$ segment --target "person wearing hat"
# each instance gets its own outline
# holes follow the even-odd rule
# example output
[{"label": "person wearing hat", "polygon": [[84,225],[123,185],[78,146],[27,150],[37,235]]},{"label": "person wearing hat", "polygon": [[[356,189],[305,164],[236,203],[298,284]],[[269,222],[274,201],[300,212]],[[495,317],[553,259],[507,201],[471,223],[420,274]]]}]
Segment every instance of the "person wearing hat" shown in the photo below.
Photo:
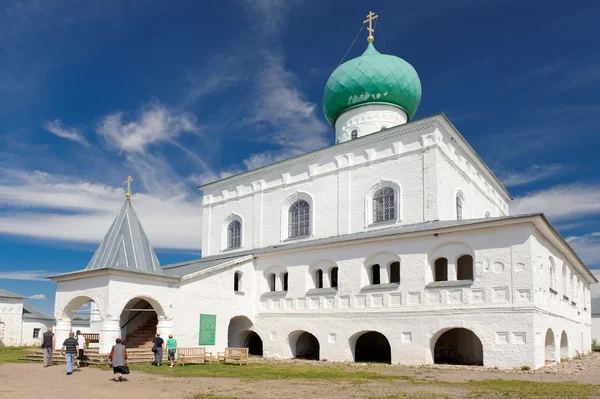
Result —
[{"label": "person wearing hat", "polygon": [[172,334],[169,334],[169,337],[167,341],[168,357],[169,362],[170,360],[170,367],[172,368],[174,365],[175,358],[177,346],[177,341],[174,339]]}]

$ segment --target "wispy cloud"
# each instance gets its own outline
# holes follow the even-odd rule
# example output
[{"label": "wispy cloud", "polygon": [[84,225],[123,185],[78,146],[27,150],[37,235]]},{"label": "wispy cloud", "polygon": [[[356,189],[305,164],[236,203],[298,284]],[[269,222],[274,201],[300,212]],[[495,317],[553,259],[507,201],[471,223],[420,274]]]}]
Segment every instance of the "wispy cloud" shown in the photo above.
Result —
[{"label": "wispy cloud", "polygon": [[36,294],[29,297],[28,298],[28,299],[37,300],[46,300],[46,298],[44,294]]},{"label": "wispy cloud", "polygon": [[600,232],[593,232],[582,236],[571,236],[566,238],[567,241],[586,264],[589,268],[600,267]]},{"label": "wispy cloud", "polygon": [[44,121],[43,128],[47,131],[59,137],[69,140],[74,141],[85,146],[89,146],[88,142],[83,136],[80,131],[74,128],[65,126],[60,119],[57,119],[53,121]]},{"label": "wispy cloud", "polygon": [[509,171],[499,177],[505,186],[510,187],[519,186],[547,179],[558,175],[565,170],[565,166],[560,164],[540,165],[535,164],[525,170],[519,171]]},{"label": "wispy cloud", "polygon": [[[30,271],[18,271],[0,272],[0,279],[16,280],[35,281],[50,281],[45,278],[51,273],[47,271],[39,270],[32,270]],[[33,299],[39,299],[37,298],[30,298]]]},{"label": "wispy cloud", "polygon": [[543,212],[551,218],[558,220],[563,220],[592,215],[600,214],[600,186],[596,185],[586,185],[582,183],[555,186],[544,190],[536,191],[527,194],[514,200],[511,205],[511,213],[516,214]]}]

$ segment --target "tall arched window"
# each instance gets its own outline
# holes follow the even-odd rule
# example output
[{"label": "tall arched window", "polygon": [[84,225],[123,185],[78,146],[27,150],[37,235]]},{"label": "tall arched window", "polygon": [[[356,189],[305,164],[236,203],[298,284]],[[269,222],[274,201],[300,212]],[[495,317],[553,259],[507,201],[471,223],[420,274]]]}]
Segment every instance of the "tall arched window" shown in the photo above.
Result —
[{"label": "tall arched window", "polygon": [[372,285],[376,285],[380,284],[380,265],[378,264],[376,264],[371,266],[371,283]]},{"label": "tall arched window", "polygon": [[434,280],[437,281],[447,281],[448,279],[448,262],[446,258],[439,258],[435,260],[435,273]]},{"label": "tall arched window", "polygon": [[373,196],[373,222],[380,222],[395,219],[396,215],[395,202],[395,193],[393,189],[389,187],[384,187],[375,192]]},{"label": "tall arched window", "polygon": [[273,273],[272,273],[268,275],[268,279],[269,289],[272,293],[273,292],[276,290],[276,275]]},{"label": "tall arched window", "polygon": [[463,208],[464,200],[461,193],[458,193],[456,197],[456,210],[457,220],[462,220],[463,218]]},{"label": "tall arched window", "polygon": [[283,274],[283,289],[284,291],[288,291],[288,274],[287,272]]},{"label": "tall arched window", "polygon": [[400,283],[400,262],[394,262],[390,264],[390,283]]},{"label": "tall arched window", "polygon": [[305,200],[299,200],[292,204],[289,210],[289,221],[288,219],[289,227],[289,237],[296,237],[308,235],[310,234],[310,205]]},{"label": "tall arched window", "polygon": [[457,259],[457,280],[473,280],[473,259],[471,255],[464,255]]},{"label": "tall arched window", "polygon": [[227,249],[240,248],[241,246],[241,222],[236,220],[229,223],[227,230]]},{"label": "tall arched window", "polygon": [[550,288],[554,289],[556,288],[555,284],[556,282],[555,269],[555,265],[552,263],[551,262],[549,269],[549,275],[550,283],[549,281]]},{"label": "tall arched window", "polygon": [[335,267],[331,269],[331,274],[330,279],[332,289],[333,288],[338,288],[338,271],[339,271],[338,267]]},{"label": "tall arched window", "polygon": [[241,273],[239,272],[235,272],[234,275],[234,291],[236,292],[240,291],[241,281]]},{"label": "tall arched window", "polygon": [[314,276],[315,288],[323,288],[323,273],[322,269],[317,269]]}]

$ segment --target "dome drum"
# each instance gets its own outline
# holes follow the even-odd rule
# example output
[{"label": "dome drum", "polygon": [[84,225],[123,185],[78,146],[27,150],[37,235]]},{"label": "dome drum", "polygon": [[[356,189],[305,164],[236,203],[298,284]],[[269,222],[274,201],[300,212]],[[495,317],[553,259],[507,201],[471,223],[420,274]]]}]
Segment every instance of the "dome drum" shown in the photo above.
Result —
[{"label": "dome drum", "polygon": [[408,123],[408,114],[403,110],[397,107],[387,104],[372,103],[359,107],[351,108],[343,112],[335,121],[336,143],[340,143],[403,124]]}]

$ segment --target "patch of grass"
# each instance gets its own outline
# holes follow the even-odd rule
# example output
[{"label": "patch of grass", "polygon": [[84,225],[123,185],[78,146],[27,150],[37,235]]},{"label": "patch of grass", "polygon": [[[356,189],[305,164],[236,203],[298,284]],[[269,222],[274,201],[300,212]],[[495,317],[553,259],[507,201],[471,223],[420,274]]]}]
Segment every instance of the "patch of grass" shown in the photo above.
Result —
[{"label": "patch of grass", "polygon": [[305,365],[294,363],[289,364],[283,363],[252,363],[242,366],[232,364],[212,363],[213,364],[177,366],[173,368],[151,366],[153,365],[130,365],[131,369],[142,371],[152,374],[157,374],[176,377],[198,377],[231,378],[254,380],[284,379],[333,380],[390,380],[402,377],[388,376],[359,368],[340,365]]},{"label": "patch of grass", "polygon": [[512,380],[490,379],[492,380],[470,381],[466,384],[472,390],[472,397],[528,398],[532,399],[555,398],[573,398],[596,397],[600,394],[600,386],[596,385],[585,385],[572,382],[540,382],[525,380]]},{"label": "patch of grass", "polygon": [[27,362],[19,360],[19,359],[24,357],[35,348],[31,347],[0,347],[0,364],[5,363],[20,363]]}]

